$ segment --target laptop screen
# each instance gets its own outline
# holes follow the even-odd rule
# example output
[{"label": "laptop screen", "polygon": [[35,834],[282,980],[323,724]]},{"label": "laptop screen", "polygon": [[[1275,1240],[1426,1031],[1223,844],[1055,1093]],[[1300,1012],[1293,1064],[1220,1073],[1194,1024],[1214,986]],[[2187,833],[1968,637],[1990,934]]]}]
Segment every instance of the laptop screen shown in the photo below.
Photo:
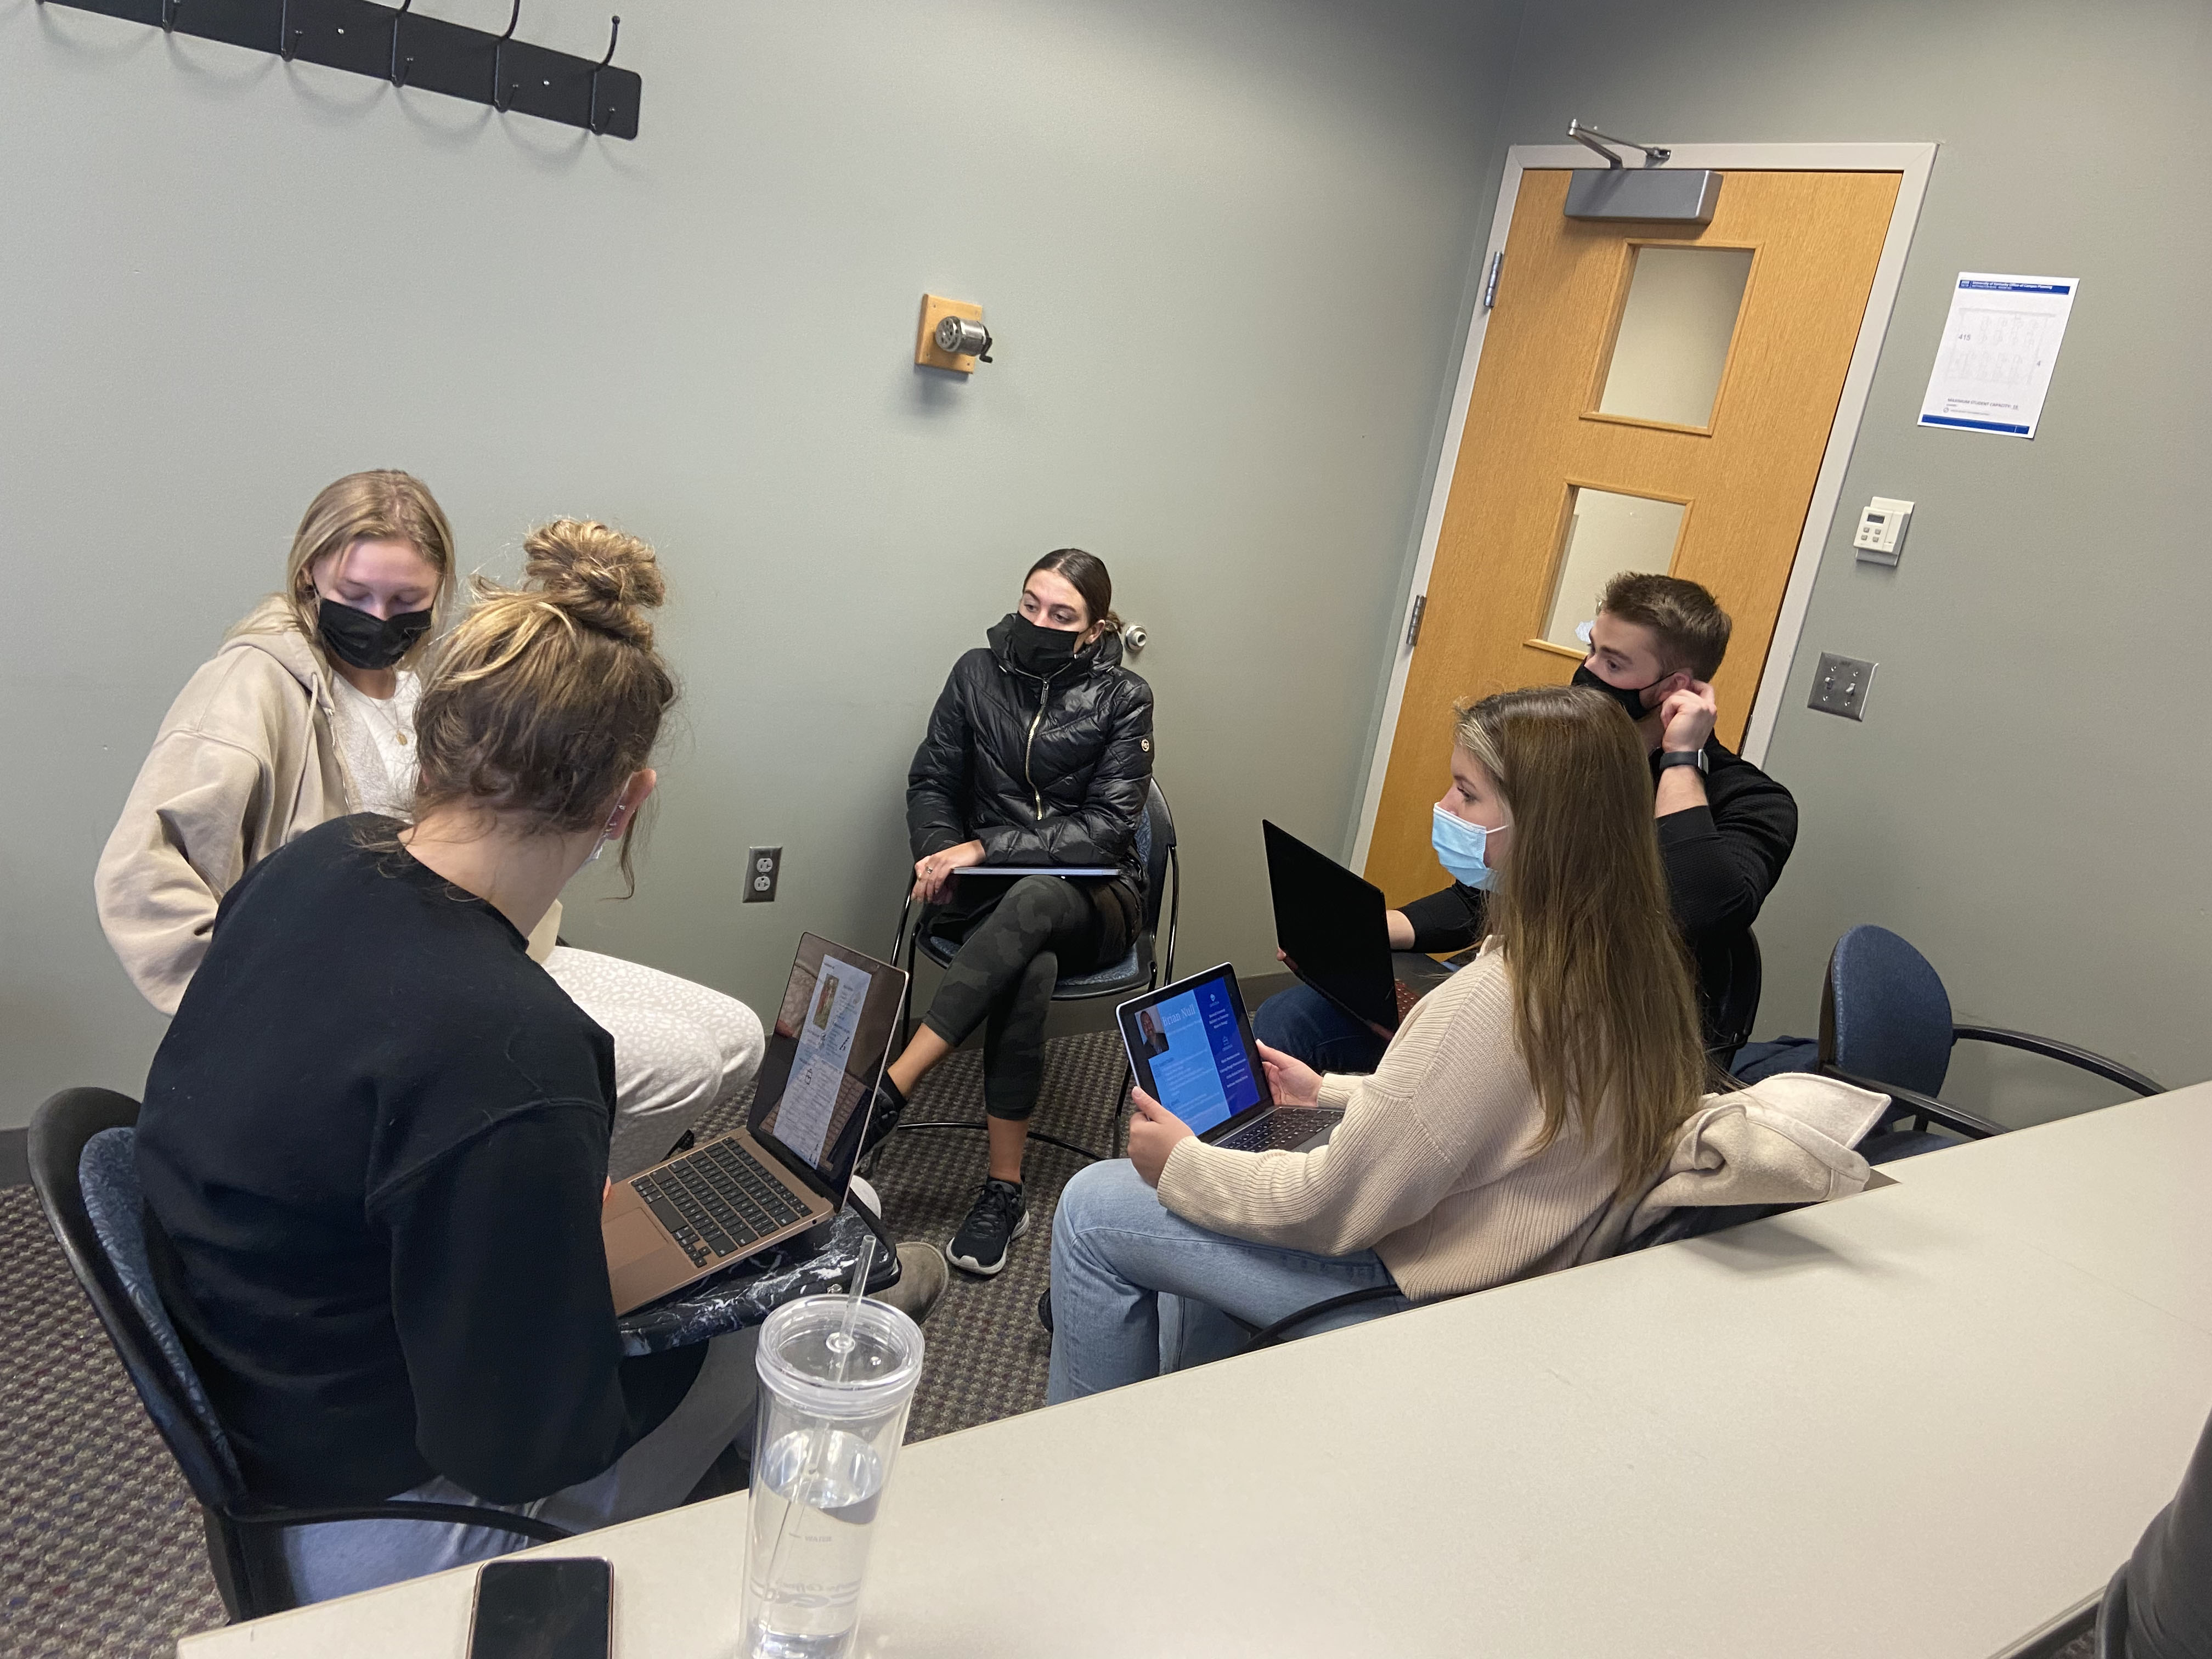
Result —
[{"label": "laptop screen", "polygon": [[766,1048],[748,1124],[755,1138],[811,1174],[825,1191],[841,1197],[850,1178],[878,1079],[887,1058],[906,977],[902,970],[809,933],[804,936]]},{"label": "laptop screen", "polygon": [[1253,1060],[1249,1032],[1231,972],[1224,967],[1180,983],[1124,1011],[1124,1035],[1141,1075],[1149,1073],[1149,1093],[1200,1134],[1244,1111],[1268,1102],[1267,1085]]},{"label": "laptop screen", "polygon": [[1381,890],[1274,824],[1262,821],[1279,946],[1301,980],[1363,1021],[1395,1030],[1399,1018],[1384,897]]}]

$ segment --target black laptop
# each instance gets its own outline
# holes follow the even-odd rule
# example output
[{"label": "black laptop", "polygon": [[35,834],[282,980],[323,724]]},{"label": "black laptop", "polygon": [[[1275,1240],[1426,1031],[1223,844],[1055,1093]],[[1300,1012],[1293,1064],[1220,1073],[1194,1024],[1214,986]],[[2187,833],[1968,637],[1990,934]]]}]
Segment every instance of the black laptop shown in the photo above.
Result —
[{"label": "black laptop", "polygon": [[1386,919],[1387,905],[1382,890],[1272,823],[1262,820],[1279,949],[1294,975],[1337,1006],[1385,1036],[1394,1032],[1418,1000],[1449,975],[1447,969],[1426,957],[1391,951]]}]

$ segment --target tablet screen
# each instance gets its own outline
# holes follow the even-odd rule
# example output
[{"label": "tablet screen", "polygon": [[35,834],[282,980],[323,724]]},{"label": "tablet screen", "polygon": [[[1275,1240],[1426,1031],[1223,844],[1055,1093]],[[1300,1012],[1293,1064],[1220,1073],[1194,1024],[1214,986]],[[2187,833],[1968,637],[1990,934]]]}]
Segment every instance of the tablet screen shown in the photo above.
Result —
[{"label": "tablet screen", "polygon": [[1203,976],[1158,1000],[1123,1013],[1124,1036],[1140,1074],[1149,1073],[1148,1092],[1199,1134],[1267,1100],[1265,1084],[1249,1059],[1232,981],[1225,972]]}]

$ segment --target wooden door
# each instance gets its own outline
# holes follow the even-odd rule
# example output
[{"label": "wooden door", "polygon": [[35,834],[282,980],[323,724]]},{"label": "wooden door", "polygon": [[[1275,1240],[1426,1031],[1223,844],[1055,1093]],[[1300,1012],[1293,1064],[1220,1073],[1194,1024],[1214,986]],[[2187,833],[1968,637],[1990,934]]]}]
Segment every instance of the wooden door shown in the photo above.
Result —
[{"label": "wooden door", "polygon": [[[1897,172],[1727,172],[1713,221],[1705,227],[1565,219],[1562,210],[1570,172],[1547,168],[1522,173],[1370,840],[1365,874],[1397,905],[1448,881],[1431,848],[1431,807],[1447,787],[1454,700],[1521,686],[1566,682],[1583,654],[1559,628],[1577,518],[1577,506],[1620,509],[1673,544],[1647,564],[1705,585],[1734,620],[1732,640],[1717,684],[1721,741],[1739,744],[1793,562],[1900,184]],[[1709,414],[1658,418],[1601,407],[1642,407],[1608,379],[1644,250],[1733,250],[1741,297],[1712,349]],[[1638,299],[1638,338],[1653,327],[1651,301]]]}]

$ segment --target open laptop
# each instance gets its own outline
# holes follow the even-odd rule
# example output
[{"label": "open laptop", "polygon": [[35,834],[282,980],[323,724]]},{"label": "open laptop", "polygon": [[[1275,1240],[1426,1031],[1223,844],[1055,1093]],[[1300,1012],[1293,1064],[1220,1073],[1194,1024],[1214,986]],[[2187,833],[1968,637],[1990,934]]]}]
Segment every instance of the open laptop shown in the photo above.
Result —
[{"label": "open laptop", "polygon": [[1448,975],[1441,964],[1413,981],[1399,976],[1389,937],[1386,901],[1382,890],[1272,823],[1262,821],[1279,949],[1294,975],[1334,1005],[1386,1037],[1395,1030],[1416,1002]]},{"label": "open laptop", "polygon": [[1242,1151],[1304,1150],[1342,1119],[1340,1108],[1279,1107],[1273,1103],[1235,975],[1225,964],[1117,1006],[1117,1018],[1137,1084],[1207,1143]]},{"label": "open laptop", "polygon": [[781,1243],[836,1215],[844,1202],[896,1026],[908,976],[894,966],[811,934],[805,934],[766,1049],[746,1127],[714,1138],[615,1184],[603,1212],[603,1236],[617,1314],[626,1313],[700,1278]]}]

